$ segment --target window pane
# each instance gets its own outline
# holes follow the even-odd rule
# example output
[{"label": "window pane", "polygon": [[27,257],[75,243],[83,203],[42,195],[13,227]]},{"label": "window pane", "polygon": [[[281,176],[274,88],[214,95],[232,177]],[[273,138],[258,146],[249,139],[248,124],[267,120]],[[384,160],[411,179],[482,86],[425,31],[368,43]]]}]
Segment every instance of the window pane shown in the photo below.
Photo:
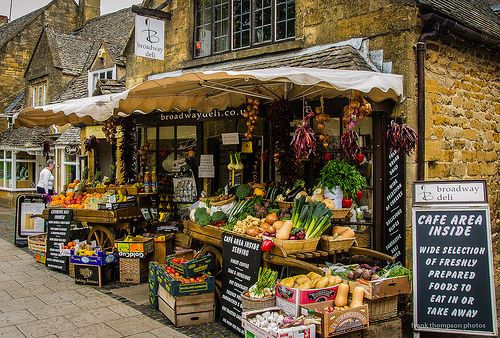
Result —
[{"label": "window pane", "polygon": [[0,162],[0,187],[4,187],[4,168],[5,162],[1,161]]},{"label": "window pane", "polygon": [[16,164],[16,177],[17,181],[16,184],[16,188],[31,188],[35,186],[35,163],[21,162],[17,161]]},{"label": "window pane", "polygon": [[276,0],[276,40],[288,38],[295,36],[295,0]]},{"label": "window pane", "polygon": [[106,79],[112,79],[113,77],[112,73],[113,75],[113,72],[111,71],[107,71],[106,75]]},{"label": "window pane", "polygon": [[101,79],[105,79],[105,74],[106,76],[105,72],[101,72],[103,73],[99,73],[99,78]]},{"label": "window pane", "polygon": [[211,30],[212,10],[212,5],[211,0],[199,0],[197,4],[197,8],[195,21],[196,22],[195,33],[195,40],[194,44],[195,56],[206,56],[211,54],[211,40],[212,34]]},{"label": "window pane", "polygon": [[11,181],[12,171],[11,173],[12,163],[10,162],[6,162],[5,165],[5,177],[7,181],[5,182],[7,183],[6,186],[8,188],[12,188],[12,179]]},{"label": "window pane", "polygon": [[65,180],[64,184],[68,184],[73,182],[76,178],[76,165],[66,165],[64,166],[65,174]]},{"label": "window pane", "polygon": [[254,13],[255,17],[254,38],[256,43],[271,41],[272,37],[271,33],[272,29],[271,25],[272,11],[271,1],[267,0],[256,0],[255,5],[255,9]]},{"label": "window pane", "polygon": [[250,18],[250,0],[234,0],[233,5],[233,48],[240,48],[249,46],[249,40]]},{"label": "window pane", "polygon": [[215,24],[215,33],[214,31],[215,42],[214,51],[219,52],[228,50],[229,22],[229,2],[226,0],[216,0],[215,5],[215,16],[214,20]]},{"label": "window pane", "polygon": [[12,157],[12,152],[11,151],[7,151],[5,152],[6,156],[7,159],[11,159]]},{"label": "window pane", "polygon": [[16,157],[19,161],[19,159],[30,160],[36,160],[36,157],[32,155],[30,155],[26,152],[18,152]]}]

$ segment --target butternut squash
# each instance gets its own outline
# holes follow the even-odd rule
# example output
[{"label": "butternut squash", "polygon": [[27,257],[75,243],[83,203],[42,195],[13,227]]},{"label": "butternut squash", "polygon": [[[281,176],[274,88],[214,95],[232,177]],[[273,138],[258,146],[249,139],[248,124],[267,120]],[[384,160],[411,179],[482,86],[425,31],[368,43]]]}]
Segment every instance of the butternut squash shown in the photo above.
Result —
[{"label": "butternut squash", "polygon": [[337,293],[335,299],[335,306],[342,307],[346,305],[347,305],[347,299],[349,291],[349,285],[344,283],[343,283],[338,286]]},{"label": "butternut squash", "polygon": [[283,226],[284,222],[282,221],[277,221],[273,223],[273,228],[274,226],[275,230],[278,230]]},{"label": "butternut squash", "polygon": [[355,233],[354,232],[351,228],[347,228],[341,235],[342,238],[344,239],[353,238],[355,237]]},{"label": "butternut squash", "polygon": [[291,230],[292,230],[293,224],[290,220],[286,220],[276,233],[276,238],[279,239],[283,240],[287,240],[289,239]]},{"label": "butternut squash", "polygon": [[339,226],[334,226],[332,229],[332,234],[334,237],[338,237],[338,236],[342,235],[343,232],[347,230],[347,227]]},{"label": "butternut squash", "polygon": [[352,293],[352,299],[350,304],[350,308],[353,308],[358,307],[363,305],[363,300],[365,291],[363,287],[359,286],[358,286],[356,287],[355,287]]}]

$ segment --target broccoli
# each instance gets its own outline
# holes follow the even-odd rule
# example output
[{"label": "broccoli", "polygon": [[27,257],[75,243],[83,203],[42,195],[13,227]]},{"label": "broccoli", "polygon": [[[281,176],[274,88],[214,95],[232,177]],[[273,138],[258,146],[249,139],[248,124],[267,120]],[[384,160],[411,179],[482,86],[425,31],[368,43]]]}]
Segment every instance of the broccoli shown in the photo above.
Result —
[{"label": "broccoli", "polygon": [[226,221],[227,219],[227,215],[222,211],[217,211],[212,214],[211,219],[212,223],[214,223],[218,221]]},{"label": "broccoli", "polygon": [[235,193],[239,200],[245,199],[247,197],[251,195],[252,191],[251,187],[247,184],[240,184],[237,188]]},{"label": "broccoli", "polygon": [[203,207],[199,208],[196,208],[194,215],[194,216],[196,223],[197,223],[203,226],[210,224],[211,220],[210,214],[209,214],[207,209]]}]

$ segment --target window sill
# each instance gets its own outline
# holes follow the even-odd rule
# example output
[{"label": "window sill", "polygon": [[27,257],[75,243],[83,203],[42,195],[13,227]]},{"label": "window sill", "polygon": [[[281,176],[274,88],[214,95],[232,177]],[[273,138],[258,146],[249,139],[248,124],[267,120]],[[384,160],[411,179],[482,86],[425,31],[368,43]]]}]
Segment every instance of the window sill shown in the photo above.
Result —
[{"label": "window sill", "polygon": [[228,61],[244,61],[248,58],[251,58],[257,56],[261,56],[268,53],[273,53],[284,52],[304,48],[304,41],[301,39],[295,38],[295,40],[279,42],[276,42],[260,45],[256,47],[245,48],[223,53],[204,57],[194,58],[188,61],[184,65],[185,69],[198,67]]}]

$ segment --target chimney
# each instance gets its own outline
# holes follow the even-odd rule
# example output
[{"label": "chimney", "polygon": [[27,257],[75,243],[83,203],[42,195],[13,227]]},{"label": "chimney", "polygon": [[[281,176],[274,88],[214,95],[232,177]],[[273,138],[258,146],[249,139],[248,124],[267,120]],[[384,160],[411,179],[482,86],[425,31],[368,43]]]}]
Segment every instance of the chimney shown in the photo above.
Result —
[{"label": "chimney", "polygon": [[92,19],[100,16],[100,0],[79,0],[79,27],[83,27],[88,21]]},{"label": "chimney", "polygon": [[0,16],[0,26],[9,22],[9,20],[7,16],[1,15]]}]

